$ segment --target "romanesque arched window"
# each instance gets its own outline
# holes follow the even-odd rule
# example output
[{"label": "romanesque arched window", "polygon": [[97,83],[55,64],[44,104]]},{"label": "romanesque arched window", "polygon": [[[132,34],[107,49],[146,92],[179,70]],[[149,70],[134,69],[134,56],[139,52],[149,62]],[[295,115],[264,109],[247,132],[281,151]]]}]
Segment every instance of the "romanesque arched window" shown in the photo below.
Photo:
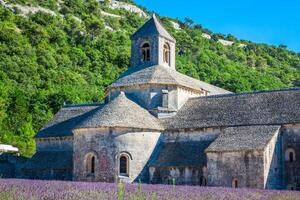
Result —
[{"label": "romanesque arched window", "polygon": [[150,61],[150,44],[148,43],[144,43],[142,46],[142,60],[143,62]]},{"label": "romanesque arched window", "polygon": [[94,153],[90,153],[88,154],[87,154],[85,159],[86,173],[90,174],[94,174],[95,172],[96,157]]},{"label": "romanesque arched window", "polygon": [[163,58],[164,62],[168,64],[169,66],[170,64],[170,47],[168,43],[165,43],[163,49]]},{"label": "romanesque arched window", "polygon": [[121,176],[129,176],[129,156],[126,154],[121,154],[119,160],[119,172]]},{"label": "romanesque arched window", "polygon": [[288,148],[285,153],[285,160],[288,162],[292,163],[296,161],[296,154],[294,149],[292,148]]},{"label": "romanesque arched window", "polygon": [[238,188],[238,180],[237,179],[233,179],[232,184],[233,189],[234,188]]}]

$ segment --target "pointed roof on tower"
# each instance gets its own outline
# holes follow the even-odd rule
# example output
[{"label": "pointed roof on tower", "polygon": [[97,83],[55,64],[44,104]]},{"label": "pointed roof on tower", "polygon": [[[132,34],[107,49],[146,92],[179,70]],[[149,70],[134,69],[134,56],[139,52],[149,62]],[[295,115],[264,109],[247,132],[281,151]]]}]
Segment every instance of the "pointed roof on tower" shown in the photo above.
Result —
[{"label": "pointed roof on tower", "polygon": [[173,42],[176,42],[175,38],[172,37],[162,25],[157,18],[155,14],[153,14],[151,18],[139,29],[131,36],[132,41],[133,40],[144,37],[151,36],[161,36]]}]

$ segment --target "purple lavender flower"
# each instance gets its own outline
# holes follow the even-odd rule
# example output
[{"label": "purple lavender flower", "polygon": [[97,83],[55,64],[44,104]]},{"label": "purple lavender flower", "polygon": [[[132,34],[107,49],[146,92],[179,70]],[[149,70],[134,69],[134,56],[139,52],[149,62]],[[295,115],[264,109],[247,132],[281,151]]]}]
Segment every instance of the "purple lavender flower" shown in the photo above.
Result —
[{"label": "purple lavender flower", "polygon": [[[118,200],[118,184],[110,183],[97,183],[75,182],[51,181],[25,180],[9,179],[0,179],[0,199],[3,200]],[[300,200],[300,192],[290,191],[274,191],[251,189],[242,189],[220,188],[208,187],[186,186],[176,186],[176,187],[165,185],[142,185],[142,189],[138,184],[123,184],[124,192],[124,196],[122,196],[125,200],[129,200],[133,199],[138,200],[150,200],[154,199],[161,200],[210,200],[266,200]]]}]

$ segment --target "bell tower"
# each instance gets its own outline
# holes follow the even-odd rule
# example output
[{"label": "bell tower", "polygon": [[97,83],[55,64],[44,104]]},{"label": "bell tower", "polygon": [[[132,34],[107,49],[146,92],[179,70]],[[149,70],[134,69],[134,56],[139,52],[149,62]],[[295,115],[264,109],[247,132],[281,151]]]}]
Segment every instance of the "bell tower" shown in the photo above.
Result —
[{"label": "bell tower", "polygon": [[146,22],[143,26],[134,33],[131,37],[132,44],[131,45],[131,67],[137,67],[144,68],[157,65],[168,67],[175,70],[175,49],[176,41],[166,30],[161,24],[154,14],[151,19]]}]

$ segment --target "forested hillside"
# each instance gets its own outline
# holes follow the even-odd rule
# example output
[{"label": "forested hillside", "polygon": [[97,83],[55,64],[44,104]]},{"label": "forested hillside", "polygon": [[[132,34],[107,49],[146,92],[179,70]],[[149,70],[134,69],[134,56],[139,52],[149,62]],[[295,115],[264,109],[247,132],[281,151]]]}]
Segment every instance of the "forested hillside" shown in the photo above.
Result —
[{"label": "forested hillside", "polygon": [[[7,143],[20,147],[22,155],[31,156],[35,149],[33,138],[35,134],[65,103],[70,104],[102,101],[105,95],[105,87],[111,83],[125,70],[129,67],[130,53],[130,35],[145,22],[146,18],[140,16],[121,9],[113,9],[108,6],[109,1],[100,2],[95,0],[7,0],[6,3],[13,6],[0,5],[0,143]],[[238,40],[231,35],[227,36],[212,33],[187,19],[183,22],[178,22],[182,29],[175,29],[170,20],[177,20],[164,17],[160,19],[177,41],[177,69],[181,72],[199,79],[235,92],[296,87],[300,87],[300,54],[288,51],[284,45],[277,47]],[[49,9],[51,12],[24,13],[19,5],[38,6]],[[226,46],[218,42],[219,38],[234,41],[234,45]],[[203,37],[203,33],[209,34],[213,37],[209,39]]]}]

